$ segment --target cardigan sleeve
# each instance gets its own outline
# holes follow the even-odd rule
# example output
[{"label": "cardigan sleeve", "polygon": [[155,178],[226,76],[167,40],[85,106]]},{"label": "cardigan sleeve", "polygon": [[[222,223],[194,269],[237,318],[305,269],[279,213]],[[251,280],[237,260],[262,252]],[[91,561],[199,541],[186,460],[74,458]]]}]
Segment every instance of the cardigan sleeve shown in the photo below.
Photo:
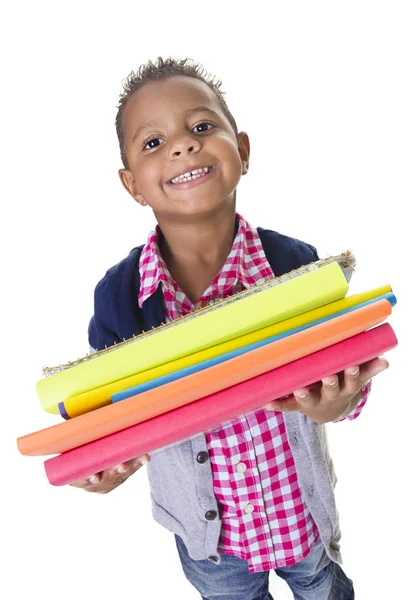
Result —
[{"label": "cardigan sleeve", "polygon": [[99,350],[112,346],[141,332],[144,328],[142,313],[138,306],[137,300],[140,288],[140,279],[138,269],[139,259],[143,246],[139,246],[132,249],[129,255],[108,270],[96,286],[94,293],[94,314],[90,321],[88,329],[88,339],[90,347]]},{"label": "cardigan sleeve", "polygon": [[96,350],[102,350],[107,346],[111,346],[115,343],[121,341],[114,329],[112,322],[112,314],[109,287],[109,280],[106,275],[97,285],[94,292],[94,314],[90,321],[88,328],[88,339],[90,347]]}]

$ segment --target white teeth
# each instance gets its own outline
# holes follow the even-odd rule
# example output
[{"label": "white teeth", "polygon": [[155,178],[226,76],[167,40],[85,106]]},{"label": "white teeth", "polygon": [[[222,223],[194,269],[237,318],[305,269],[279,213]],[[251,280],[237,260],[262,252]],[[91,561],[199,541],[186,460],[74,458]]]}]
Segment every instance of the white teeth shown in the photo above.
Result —
[{"label": "white teeth", "polygon": [[177,184],[175,183],[180,183],[193,180],[200,177],[209,172],[210,167],[206,167],[198,169],[197,169],[191,172],[185,173],[171,180],[170,179],[170,183]]}]

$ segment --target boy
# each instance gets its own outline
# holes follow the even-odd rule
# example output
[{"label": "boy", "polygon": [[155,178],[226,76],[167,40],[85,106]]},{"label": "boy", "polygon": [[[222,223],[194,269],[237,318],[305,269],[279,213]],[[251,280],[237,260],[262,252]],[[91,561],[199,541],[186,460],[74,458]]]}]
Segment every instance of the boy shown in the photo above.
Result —
[{"label": "boy", "polygon": [[[205,600],[261,600],[272,599],[267,587],[270,568],[287,581],[296,599],[353,599],[353,585],[341,569],[339,546],[340,532],[333,494],[335,478],[325,439],[324,423],[358,416],[370,390],[370,379],[389,365],[380,358],[327,378],[313,388],[296,390],[294,395],[207,433],[156,454],[151,460],[148,455],[71,484],[91,492],[106,493],[113,490],[147,461],[154,518],[174,534],[184,573]],[[247,134],[238,130],[217,83],[205,76],[201,67],[189,61],[159,60],[154,64],[150,62],[128,77],[120,102],[116,122],[123,166],[119,173],[123,186],[140,205],[151,207],[159,223],[145,246],[133,249],[125,259],[108,271],[95,289],[95,313],[88,328],[91,348],[100,349],[220,298],[318,259],[314,246],[262,228],[254,229],[236,212],[236,189],[242,175],[248,172],[250,146]]]}]

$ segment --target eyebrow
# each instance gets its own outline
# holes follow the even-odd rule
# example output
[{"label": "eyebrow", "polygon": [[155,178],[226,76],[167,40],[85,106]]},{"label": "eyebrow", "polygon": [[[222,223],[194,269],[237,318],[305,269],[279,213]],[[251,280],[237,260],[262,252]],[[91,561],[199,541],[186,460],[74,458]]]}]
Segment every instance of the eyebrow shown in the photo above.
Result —
[{"label": "eyebrow", "polygon": [[[133,143],[143,130],[149,128],[156,126],[160,124],[158,120],[153,120],[148,122],[141,124],[136,130],[132,138]],[[209,108],[205,106],[200,106],[186,111],[187,115],[198,112],[209,112],[213,114],[218,117],[220,116],[216,112]]]}]

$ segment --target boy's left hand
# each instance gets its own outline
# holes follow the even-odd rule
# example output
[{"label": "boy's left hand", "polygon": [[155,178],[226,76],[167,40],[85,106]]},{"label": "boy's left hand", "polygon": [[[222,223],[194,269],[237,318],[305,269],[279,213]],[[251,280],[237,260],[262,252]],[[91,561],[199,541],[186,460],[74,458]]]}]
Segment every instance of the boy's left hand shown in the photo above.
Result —
[{"label": "boy's left hand", "polygon": [[361,391],[364,384],[380,372],[388,368],[389,364],[387,360],[382,358],[376,358],[360,366],[352,366],[341,373],[329,376],[312,386],[295,390],[293,395],[271,402],[265,406],[266,409],[280,411],[280,412],[297,411],[305,415],[317,424],[321,424],[341,419],[350,414],[356,407],[361,399]]}]

